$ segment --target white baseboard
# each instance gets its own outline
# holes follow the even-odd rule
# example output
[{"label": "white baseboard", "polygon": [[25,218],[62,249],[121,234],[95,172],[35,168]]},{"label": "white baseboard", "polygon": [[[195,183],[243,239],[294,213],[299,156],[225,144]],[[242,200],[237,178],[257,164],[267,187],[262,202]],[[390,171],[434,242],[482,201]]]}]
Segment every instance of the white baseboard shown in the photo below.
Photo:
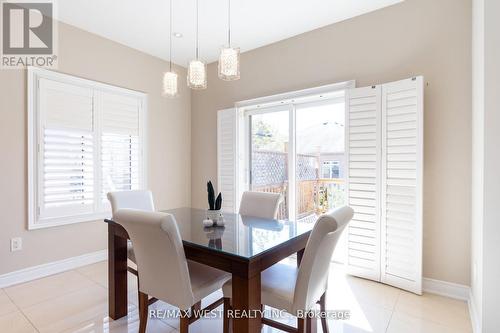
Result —
[{"label": "white baseboard", "polygon": [[44,277],[91,264],[102,261],[107,259],[107,250],[102,250],[57,261],[27,268],[12,272],[0,275],[0,288],[3,288]]},{"label": "white baseboard", "polygon": [[465,285],[458,284],[444,281],[427,278],[423,278],[423,291],[426,292],[456,299],[465,301],[469,301],[470,293],[470,287]]}]

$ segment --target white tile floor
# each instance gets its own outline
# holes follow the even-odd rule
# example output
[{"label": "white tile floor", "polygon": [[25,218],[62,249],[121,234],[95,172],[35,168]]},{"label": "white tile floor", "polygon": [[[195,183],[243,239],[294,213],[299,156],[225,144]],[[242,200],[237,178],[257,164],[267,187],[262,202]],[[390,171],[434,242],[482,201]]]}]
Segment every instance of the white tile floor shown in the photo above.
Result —
[{"label": "white tile floor", "polygon": [[[137,332],[139,324],[137,309],[136,280],[133,275],[129,274],[129,313],[127,317],[113,322],[107,315],[107,262],[101,262],[89,266],[0,290],[0,332],[4,333],[46,332],[50,333],[65,332],[93,333],[102,332]],[[343,272],[340,266],[333,265],[332,269],[327,309],[346,309],[351,311],[351,318],[346,321],[330,321],[330,332],[386,333],[461,333],[472,332],[466,303],[464,302],[429,294],[418,296],[388,286],[365,280],[347,276]],[[190,333],[211,333],[222,332],[222,319],[203,319],[190,326]],[[178,322],[174,319],[150,319],[148,323],[148,332],[163,333],[177,332]],[[161,302],[156,302],[154,308],[167,309],[168,305]],[[279,331],[264,327],[263,332],[274,333]],[[210,298],[215,299],[221,295],[214,294]],[[318,332],[322,332],[319,324]]]}]

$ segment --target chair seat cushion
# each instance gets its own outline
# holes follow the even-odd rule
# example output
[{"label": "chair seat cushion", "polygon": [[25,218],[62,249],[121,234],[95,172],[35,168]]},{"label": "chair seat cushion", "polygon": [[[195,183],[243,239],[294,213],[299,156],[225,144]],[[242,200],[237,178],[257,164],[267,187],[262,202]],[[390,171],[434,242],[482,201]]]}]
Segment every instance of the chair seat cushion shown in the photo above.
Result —
[{"label": "chair seat cushion", "polygon": [[192,261],[188,260],[188,266],[190,277],[192,289],[195,301],[196,302],[200,301],[204,298],[208,296],[218,290],[222,288],[225,283],[230,280],[232,274]]},{"label": "chair seat cushion", "polygon": [[[231,274],[193,261],[188,260],[188,266],[192,288],[194,298],[196,303],[214,292],[222,288],[223,285],[231,278]],[[136,263],[136,260],[133,248],[130,240],[127,245],[127,253],[128,257],[132,262]]]},{"label": "chair seat cushion", "polygon": [[[261,274],[261,303],[277,309],[283,309],[292,314],[292,308],[293,304],[296,280],[297,280],[298,268],[292,265],[276,264],[265,270]],[[231,281],[229,281],[223,285],[223,291],[224,297],[232,298],[232,286]]]}]

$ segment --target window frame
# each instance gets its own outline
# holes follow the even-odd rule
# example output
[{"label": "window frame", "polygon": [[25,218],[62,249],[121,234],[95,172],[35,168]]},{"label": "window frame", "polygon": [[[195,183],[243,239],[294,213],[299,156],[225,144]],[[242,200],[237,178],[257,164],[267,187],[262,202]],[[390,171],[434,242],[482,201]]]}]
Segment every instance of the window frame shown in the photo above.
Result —
[{"label": "window frame", "polygon": [[119,87],[45,69],[33,67],[27,67],[27,100],[28,114],[27,118],[28,142],[28,154],[27,158],[28,168],[28,230],[32,230],[78,223],[95,221],[110,216],[110,205],[102,204],[100,193],[102,188],[100,151],[102,131],[98,113],[93,113],[93,131],[95,148],[94,155],[94,174],[99,176],[94,179],[94,193],[99,193],[98,197],[94,195],[94,200],[92,213],[71,215],[60,217],[50,217],[40,218],[39,214],[40,210],[40,191],[44,191],[42,183],[43,159],[39,152],[43,136],[42,118],[40,114],[39,85],[40,79],[46,79],[62,83],[91,89],[93,93],[93,111],[96,112],[100,93],[105,92],[136,98],[139,103],[139,138],[141,145],[141,158],[139,170],[140,188],[145,188],[147,181],[147,157],[148,145],[146,132],[148,107],[146,93]]}]

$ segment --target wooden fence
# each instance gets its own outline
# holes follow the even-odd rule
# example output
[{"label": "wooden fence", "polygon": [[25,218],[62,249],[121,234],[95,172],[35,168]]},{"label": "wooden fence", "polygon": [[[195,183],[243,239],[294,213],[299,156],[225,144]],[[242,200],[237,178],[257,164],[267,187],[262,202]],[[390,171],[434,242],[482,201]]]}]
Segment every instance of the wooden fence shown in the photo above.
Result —
[{"label": "wooden fence", "polygon": [[[297,218],[303,218],[313,214],[318,215],[324,213],[330,209],[344,204],[345,200],[344,195],[344,179],[314,179],[312,180],[302,180],[297,182]],[[277,193],[281,193],[284,199],[279,209],[278,216],[279,219],[288,219],[288,197],[289,183],[286,181],[282,183],[255,187],[251,190],[257,191]]]}]

